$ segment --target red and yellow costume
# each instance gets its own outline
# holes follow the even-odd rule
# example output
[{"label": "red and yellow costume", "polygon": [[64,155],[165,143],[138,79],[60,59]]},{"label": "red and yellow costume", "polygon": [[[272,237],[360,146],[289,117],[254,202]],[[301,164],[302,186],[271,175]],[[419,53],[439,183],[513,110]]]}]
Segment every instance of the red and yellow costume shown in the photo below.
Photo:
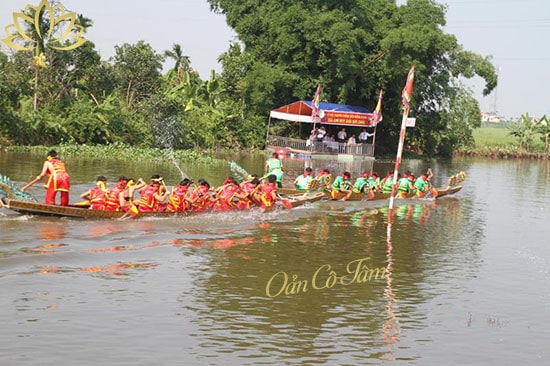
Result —
[{"label": "red and yellow costume", "polygon": [[105,202],[105,211],[121,211],[120,198],[120,194],[124,192],[126,185],[127,181],[119,181],[109,192],[106,197]]},{"label": "red and yellow costume", "polygon": [[272,183],[268,183],[261,187],[260,193],[261,205],[264,208],[273,206],[276,200],[277,188],[278,187],[274,184]]},{"label": "red and yellow costume", "polygon": [[157,183],[152,183],[143,188],[140,192],[140,198],[137,203],[140,212],[150,212],[159,211],[161,207],[160,203],[156,197],[160,192],[160,185]]},{"label": "red and yellow costume", "polygon": [[106,197],[108,192],[103,181],[98,181],[96,187],[90,190],[89,198],[90,202],[90,208],[96,210],[104,210],[105,208]]},{"label": "red and yellow costume", "polygon": [[60,192],[61,206],[67,206],[69,202],[70,178],[67,172],[65,163],[55,157],[47,157],[52,166],[52,170],[48,172],[48,177],[44,187],[46,188],[45,203],[48,204],[54,205],[56,192]]},{"label": "red and yellow costume", "polygon": [[238,209],[246,209],[250,208],[253,204],[257,204],[259,201],[257,195],[258,189],[258,185],[251,182],[246,182],[248,183],[243,184],[241,188],[243,192],[247,197],[243,199],[239,199],[236,205]]},{"label": "red and yellow costume", "polygon": [[211,208],[213,204],[209,192],[210,187],[207,185],[200,185],[192,191],[191,200],[193,202],[191,207],[192,211],[203,211],[207,210]]},{"label": "red and yellow costume", "polygon": [[228,183],[221,187],[216,193],[218,200],[214,203],[213,208],[216,211],[228,211],[237,207],[233,201],[237,194],[239,189],[239,185],[232,183]]},{"label": "red and yellow costume", "polygon": [[189,204],[187,200],[189,193],[189,186],[185,185],[179,185],[174,188],[169,196],[169,201],[166,207],[166,212],[181,212],[185,211],[189,208]]}]

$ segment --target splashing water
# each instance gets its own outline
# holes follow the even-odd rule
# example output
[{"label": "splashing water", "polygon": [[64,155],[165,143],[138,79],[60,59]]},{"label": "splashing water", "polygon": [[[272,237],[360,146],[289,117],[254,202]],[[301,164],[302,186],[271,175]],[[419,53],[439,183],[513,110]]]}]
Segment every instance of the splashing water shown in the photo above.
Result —
[{"label": "splashing water", "polygon": [[181,167],[179,165],[175,156],[174,151],[171,147],[169,150],[168,148],[168,156],[169,160],[173,163],[180,173],[182,179],[188,178],[188,177]]},{"label": "splashing water", "polygon": [[155,143],[158,147],[167,151],[168,158],[180,172],[182,179],[188,178],[187,174],[184,171],[179,164],[176,158],[174,148],[178,136],[182,134],[181,126],[180,125],[175,117],[170,117],[157,120],[153,126],[153,130],[155,138]]}]

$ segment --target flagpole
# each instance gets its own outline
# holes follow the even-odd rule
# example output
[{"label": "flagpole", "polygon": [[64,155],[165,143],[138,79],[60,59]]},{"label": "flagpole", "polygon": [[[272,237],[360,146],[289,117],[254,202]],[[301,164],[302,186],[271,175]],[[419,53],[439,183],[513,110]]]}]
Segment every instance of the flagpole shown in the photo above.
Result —
[{"label": "flagpole", "polygon": [[373,135],[372,144],[373,150],[372,148],[373,153],[373,157],[374,156],[375,146],[376,133],[377,127],[377,123],[374,128]]},{"label": "flagpole", "polygon": [[393,207],[396,190],[398,183],[397,179],[399,167],[401,160],[405,136],[406,128],[406,124],[408,116],[410,105],[410,99],[412,95],[413,82],[414,78],[415,66],[413,65],[407,77],[407,81],[405,87],[402,92],[402,99],[404,110],[403,114],[398,147],[396,158],[395,167],[393,177],[393,182],[389,205],[388,214],[388,231],[390,230],[393,213]]},{"label": "flagpole", "polygon": [[394,171],[393,176],[393,183],[392,188],[389,205],[388,216],[388,223],[391,223],[393,212],[393,208],[395,193],[397,185],[397,180],[399,167],[401,160],[403,148],[406,129],[406,122],[408,117],[409,107],[405,108],[405,109],[403,114],[401,128],[397,153]]}]

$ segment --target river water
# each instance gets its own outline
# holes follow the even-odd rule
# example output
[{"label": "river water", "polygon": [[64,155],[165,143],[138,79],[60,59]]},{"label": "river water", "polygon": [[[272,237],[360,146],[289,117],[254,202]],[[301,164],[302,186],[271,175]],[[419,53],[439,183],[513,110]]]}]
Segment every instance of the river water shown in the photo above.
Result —
[{"label": "river water", "polygon": [[[306,207],[269,213],[249,212],[208,214],[178,219],[108,220],[100,221],[24,216],[0,208],[0,365],[290,365],[301,364],[354,365],[391,363],[417,365],[540,365],[549,363],[550,315],[550,162],[516,160],[508,161],[457,159],[450,161],[404,161],[402,166],[418,173],[432,167],[436,185],[445,185],[446,178],[462,169],[468,174],[462,190],[455,195],[435,200],[397,200],[391,227],[387,225],[387,202],[319,202]],[[105,174],[111,183],[121,174],[137,177],[160,173],[172,184],[181,179],[180,172],[168,163],[151,165],[81,158],[67,160],[73,184],[71,200],[79,200],[78,194],[90,188],[96,175]],[[41,168],[41,158],[24,154],[0,152],[0,172],[21,185],[35,177]],[[285,162],[288,182],[306,165],[355,170],[374,169],[383,174],[394,167],[391,163],[377,162],[365,167],[293,160]],[[193,165],[180,162],[184,171],[196,180],[202,176],[217,186],[230,172],[224,164]],[[237,161],[250,172],[261,172],[265,158],[241,156]],[[28,191],[42,200],[43,190],[38,183]]]}]

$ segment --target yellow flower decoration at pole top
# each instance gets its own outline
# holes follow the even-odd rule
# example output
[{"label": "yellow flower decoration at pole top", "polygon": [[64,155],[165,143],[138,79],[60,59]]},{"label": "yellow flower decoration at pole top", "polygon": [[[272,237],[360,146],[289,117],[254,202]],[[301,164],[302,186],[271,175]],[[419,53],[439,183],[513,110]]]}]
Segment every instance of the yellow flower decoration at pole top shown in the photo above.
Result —
[{"label": "yellow flower decoration at pole top", "polygon": [[[80,46],[87,41],[82,35],[85,31],[83,27],[77,24],[77,15],[73,12],[67,12],[62,4],[51,6],[47,0],[42,0],[38,6],[27,5],[22,13],[13,13],[13,19],[14,23],[4,27],[8,37],[1,40],[9,47],[18,50],[34,50],[35,55],[34,59],[37,66],[41,67],[45,67],[45,57],[41,49],[41,45],[54,49],[62,51],[71,50]],[[73,40],[69,44],[66,43],[67,40]]]}]

